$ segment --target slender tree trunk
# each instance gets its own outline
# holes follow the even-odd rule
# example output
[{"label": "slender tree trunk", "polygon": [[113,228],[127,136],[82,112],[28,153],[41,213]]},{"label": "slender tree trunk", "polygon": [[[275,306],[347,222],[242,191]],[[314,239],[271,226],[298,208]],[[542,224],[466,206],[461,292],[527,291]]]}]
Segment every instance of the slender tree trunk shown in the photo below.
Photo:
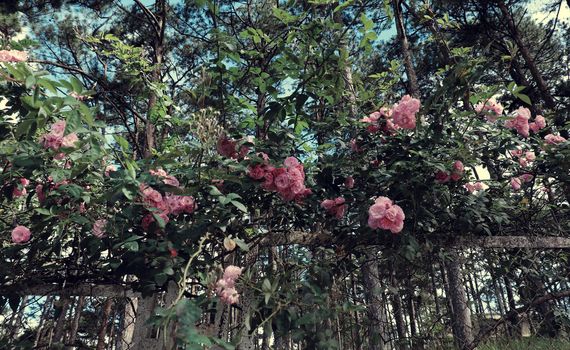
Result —
[{"label": "slender tree trunk", "polygon": [[400,46],[401,55],[402,55],[408,81],[408,89],[411,96],[418,98],[420,94],[419,91],[419,87],[416,73],[413,64],[412,56],[411,54],[401,7],[401,0],[392,0],[392,6],[394,13],[395,24],[397,32],[397,36]]},{"label": "slender tree trunk", "polygon": [[18,333],[18,331],[22,329],[21,324],[22,326],[22,321],[25,309],[27,305],[28,296],[23,296],[16,311],[14,311],[12,317],[10,321],[10,340],[11,340],[15,339]]},{"label": "slender tree trunk", "polygon": [[454,250],[449,253],[450,260],[445,263],[449,281],[449,297],[453,306],[452,321],[455,341],[458,348],[462,350],[464,349],[468,349],[474,338],[472,331],[473,327],[472,325],[470,309],[467,301],[467,297],[462,276],[461,269],[460,254]]},{"label": "slender tree trunk", "polygon": [[105,302],[103,306],[103,311],[101,319],[101,324],[98,331],[98,339],[96,347],[96,350],[105,350],[105,339],[107,331],[108,323],[113,303],[113,299],[110,297],[108,297]]},{"label": "slender tree trunk", "polygon": [[[354,326],[352,327],[352,331],[354,335],[354,350],[361,350],[362,346],[362,342],[360,330],[360,317],[358,311],[354,311]],[[354,275],[352,273],[350,277],[354,303],[359,305],[360,301],[358,295]]]},{"label": "slender tree trunk", "polygon": [[362,272],[364,289],[367,302],[369,345],[367,349],[372,350],[384,350],[385,332],[384,328],[386,320],[383,317],[381,302],[382,288],[379,276],[378,263],[374,252],[367,250],[365,255],[366,260],[361,268]]},{"label": "slender tree trunk", "polygon": [[524,59],[539,90],[546,107],[552,110],[555,106],[555,102],[549,90],[543,77],[529,51],[527,46],[523,42],[512,16],[504,2],[502,0],[498,1],[498,5],[505,19],[510,32],[521,54]]},{"label": "slender tree trunk", "polygon": [[73,350],[76,339],[78,329],[82,310],[84,304],[85,296],[79,296],[77,299],[77,303],[75,307],[74,314],[69,335],[68,341],[67,342],[71,345],[66,348],[69,350]]},{"label": "slender tree trunk", "polygon": [[407,345],[406,332],[403,314],[402,309],[402,303],[401,299],[400,294],[396,292],[392,297],[392,301],[394,317],[396,325],[396,329],[398,338],[398,349],[403,350],[407,349]]},{"label": "slender tree trunk", "polygon": [[[345,84],[347,93],[348,93],[347,100],[349,108],[350,117],[354,119],[358,116],[357,103],[356,90],[354,86],[352,70],[350,60],[346,58],[342,60],[342,77]],[[346,37],[344,35],[340,38],[339,45],[342,55],[344,52],[347,57],[349,54],[349,49],[346,41]],[[344,25],[341,11],[337,11],[337,12],[333,14],[333,20],[338,24]],[[340,4],[337,2],[333,4],[333,9]]]},{"label": "slender tree trunk", "polygon": [[52,296],[47,296],[42,308],[42,314],[41,314],[38,327],[36,331],[36,334],[34,342],[34,348],[35,348],[39,347],[42,337],[42,332],[44,329],[46,321],[47,323],[48,316],[51,310],[53,302],[54,297]]},{"label": "slender tree trunk", "polygon": [[59,316],[56,323],[53,336],[52,341],[56,343],[60,343],[63,339],[65,331],[66,319],[67,313],[71,300],[69,296],[64,296],[60,298],[60,311]]},{"label": "slender tree trunk", "polygon": [[[161,79],[161,70],[165,52],[165,33],[167,13],[167,0],[159,0],[155,3],[158,9],[158,13],[154,17],[155,21],[148,19],[152,22],[151,25],[155,31],[155,37],[153,42],[154,54],[154,69],[151,75],[151,79],[152,83],[158,83]],[[152,156],[152,151],[156,146],[156,126],[152,118],[153,111],[157,102],[157,95],[154,91],[150,91],[147,110],[147,118],[145,128],[145,144],[144,155],[147,158]]]}]

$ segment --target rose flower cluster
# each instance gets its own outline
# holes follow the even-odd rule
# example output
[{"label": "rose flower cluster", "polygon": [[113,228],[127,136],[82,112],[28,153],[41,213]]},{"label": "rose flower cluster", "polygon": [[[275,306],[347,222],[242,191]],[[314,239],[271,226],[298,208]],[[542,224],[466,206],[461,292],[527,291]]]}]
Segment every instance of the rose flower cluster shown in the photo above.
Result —
[{"label": "rose flower cluster", "polygon": [[[140,185],[140,190],[142,194],[142,200],[145,206],[150,212],[143,217],[141,225],[144,230],[148,232],[150,226],[155,220],[153,213],[161,218],[165,224],[169,222],[170,216],[177,216],[183,213],[192,214],[196,209],[195,199],[191,196],[184,196],[167,193],[163,196],[160,192],[144,183]],[[180,187],[179,181],[173,176],[168,174],[162,169],[150,171],[151,175],[158,177],[166,184],[176,187]]]},{"label": "rose flower cluster", "polygon": [[284,162],[284,167],[277,168],[269,165],[267,160],[262,164],[253,165],[248,168],[248,176],[253,179],[258,180],[263,180],[262,187],[269,191],[276,192],[286,201],[294,200],[299,201],[312,193],[311,189],[306,188],[304,183],[305,179],[304,166],[294,157],[287,157]]}]

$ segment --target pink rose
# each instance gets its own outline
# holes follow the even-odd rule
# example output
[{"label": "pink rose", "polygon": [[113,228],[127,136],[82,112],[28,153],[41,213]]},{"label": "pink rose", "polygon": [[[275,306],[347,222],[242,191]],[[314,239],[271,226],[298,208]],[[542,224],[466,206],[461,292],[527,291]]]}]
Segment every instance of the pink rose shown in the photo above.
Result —
[{"label": "pink rose", "polygon": [[522,183],[520,178],[516,177],[511,179],[510,183],[513,190],[516,191],[520,190]]},{"label": "pink rose", "polygon": [[541,115],[537,115],[534,122],[539,127],[537,128],[541,129],[546,127],[546,122],[545,118]]},{"label": "pink rose", "polygon": [[51,125],[51,133],[56,136],[61,137],[63,137],[66,126],[66,122],[64,120],[60,120]]},{"label": "pink rose", "polygon": [[483,185],[481,182],[477,182],[475,183],[468,183],[464,185],[464,188],[470,193],[474,193],[475,191],[482,190],[484,189]]},{"label": "pink rose", "polygon": [[514,114],[513,118],[505,122],[505,127],[515,129],[520,135],[524,137],[528,137],[530,128],[529,124],[529,120],[531,115],[530,110],[524,107],[520,107]]},{"label": "pink rose", "polygon": [[223,279],[234,282],[238,279],[242,272],[242,268],[232,265],[230,265],[225,268],[223,275]]},{"label": "pink rose", "polygon": [[566,141],[567,140],[563,137],[558,135],[549,134],[544,137],[544,139],[548,145],[555,145]]},{"label": "pink rose", "polygon": [[354,182],[355,184],[354,178],[352,176],[348,176],[345,180],[345,185],[348,189],[352,189],[354,186]]},{"label": "pink rose", "polygon": [[420,100],[413,98],[409,95],[405,95],[398,104],[396,104],[392,110],[392,117],[394,124],[401,128],[406,129],[414,129],[416,126],[416,118],[415,114],[419,111],[420,105]]},{"label": "pink rose", "polygon": [[45,201],[46,197],[46,196],[43,190],[43,186],[42,184],[38,184],[35,189],[38,199],[38,200],[41,205]]},{"label": "pink rose", "polygon": [[287,168],[292,168],[296,167],[300,165],[299,161],[294,157],[287,157],[284,162],[284,166]]},{"label": "pink rose", "polygon": [[464,167],[463,163],[459,160],[456,160],[453,165],[453,169],[458,172],[463,173],[464,171]]},{"label": "pink rose", "polygon": [[76,133],[71,133],[66,136],[62,138],[61,146],[63,147],[70,148],[75,147],[75,144],[79,141],[78,137]]},{"label": "pink rose", "polygon": [[526,183],[526,182],[530,182],[535,177],[531,174],[527,173],[523,174],[518,178],[521,180]]},{"label": "pink rose", "polygon": [[277,176],[274,181],[275,185],[276,186],[278,190],[283,191],[288,188],[290,184],[289,177],[287,173],[284,173]]},{"label": "pink rose", "polygon": [[333,200],[329,199],[323,200],[321,203],[321,207],[325,209],[326,210],[328,214],[335,216],[337,219],[341,219],[344,215],[346,211],[347,206],[346,208],[345,199],[342,197],[337,197],[337,198]]},{"label": "pink rose", "polygon": [[105,229],[107,225],[107,220],[105,219],[99,219],[94,222],[92,230],[93,235],[98,238],[103,238],[105,235]]},{"label": "pink rose", "polygon": [[0,50],[0,62],[23,62],[28,60],[28,55],[26,52],[17,50]]},{"label": "pink rose", "polygon": [[233,288],[226,288],[222,290],[219,293],[220,299],[222,302],[230,305],[235,304],[239,302],[239,295],[236,289],[232,287]]},{"label": "pink rose", "polygon": [[14,228],[11,233],[12,242],[17,244],[21,244],[25,243],[29,240],[31,236],[31,232],[30,231],[27,227],[19,225]]},{"label": "pink rose", "polygon": [[403,228],[405,215],[402,209],[397,205],[393,204],[391,200],[386,197],[379,197],[369,209],[368,225],[373,229],[382,228],[380,229],[389,230],[393,233],[399,233]]},{"label": "pink rose", "polygon": [[475,106],[475,110],[479,113],[484,112],[487,120],[492,123],[496,122],[497,118],[502,114],[503,110],[503,106],[494,99],[496,98],[491,98],[484,104],[480,103]]},{"label": "pink rose", "polygon": [[448,172],[440,171],[438,171],[435,175],[435,181],[439,183],[445,183],[449,181],[450,180],[450,176]]},{"label": "pink rose", "polygon": [[253,166],[250,165],[248,168],[248,176],[253,179],[257,180],[261,180],[265,175],[265,171],[263,166],[259,164],[257,164]]},{"label": "pink rose", "polygon": [[236,158],[237,156],[236,146],[236,142],[228,138],[224,135],[219,138],[217,144],[217,150],[219,154],[225,157],[230,158]]},{"label": "pink rose", "polygon": [[53,134],[49,133],[50,134],[46,134],[41,137],[41,142],[44,148],[49,149],[56,150],[60,148],[62,144],[62,138]]},{"label": "pink rose", "polygon": [[[148,213],[150,214],[145,215],[142,220],[141,225],[144,231],[149,232],[150,225],[156,221],[153,216],[152,213]],[[157,215],[164,221],[165,226],[169,221],[169,218],[166,213],[162,212]]]},{"label": "pink rose", "polygon": [[22,196],[25,196],[27,193],[26,187],[29,185],[29,180],[24,178],[22,178],[19,180],[19,184],[14,187],[13,189],[12,196],[15,198]]}]

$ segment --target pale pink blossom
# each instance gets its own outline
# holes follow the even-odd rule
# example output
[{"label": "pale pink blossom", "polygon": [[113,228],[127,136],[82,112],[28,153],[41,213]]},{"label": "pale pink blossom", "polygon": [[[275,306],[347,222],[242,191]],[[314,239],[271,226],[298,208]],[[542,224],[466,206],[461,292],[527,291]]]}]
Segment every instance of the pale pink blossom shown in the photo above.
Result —
[{"label": "pale pink blossom", "polygon": [[223,279],[233,281],[235,282],[238,279],[242,272],[242,268],[239,267],[234,265],[230,265],[225,268],[223,275]]},{"label": "pale pink blossom", "polygon": [[25,196],[27,193],[26,187],[29,185],[29,180],[24,178],[21,178],[16,186],[15,185],[12,192],[12,196],[15,198],[22,196]]},{"label": "pale pink blossom", "polygon": [[530,128],[529,124],[529,120],[531,116],[530,110],[524,107],[521,107],[514,112],[513,117],[505,122],[505,127],[515,129],[520,135],[524,137],[528,137]]},{"label": "pale pink blossom", "polygon": [[25,243],[29,240],[31,236],[31,232],[30,231],[27,227],[20,225],[14,228],[11,233],[12,242],[17,244],[21,244]]},{"label": "pale pink blossom", "polygon": [[495,98],[491,98],[483,104],[479,103],[475,106],[475,110],[479,113],[484,112],[486,119],[490,122],[496,122],[497,118],[503,113],[503,106],[497,102]]},{"label": "pale pink blossom", "polygon": [[191,196],[182,196],[170,194],[166,194],[166,201],[168,205],[169,211],[172,215],[176,216],[185,213],[192,214],[196,208],[196,204],[194,198]]},{"label": "pale pink blossom", "polygon": [[78,137],[76,133],[71,133],[62,138],[62,141],[61,146],[64,147],[70,148],[75,146],[75,144],[79,141]]},{"label": "pale pink blossom", "polygon": [[420,100],[413,98],[409,95],[405,95],[398,104],[396,104],[392,110],[392,119],[395,125],[403,129],[414,129],[416,126],[416,114],[420,108]]},{"label": "pale pink blossom", "polygon": [[105,227],[106,229],[107,224],[107,220],[105,219],[99,219],[94,222],[92,229],[92,232],[94,236],[98,238],[102,238],[105,236],[106,232]]},{"label": "pale pink blossom", "polygon": [[239,300],[239,295],[235,287],[235,283],[241,274],[242,268],[236,266],[230,265],[225,269],[222,277],[216,283],[216,292],[220,298],[223,303],[230,304],[236,304]]},{"label": "pale pink blossom", "polygon": [[[276,168],[268,165],[264,166],[264,181],[262,185],[265,190],[278,192],[281,197],[286,201],[294,200],[299,201],[311,193],[311,191],[305,187],[304,180],[305,180],[304,167],[295,157],[288,157],[284,163],[285,167],[281,168]],[[260,171],[256,173],[249,174],[257,177],[260,175]]]},{"label": "pale pink blossom", "polygon": [[347,207],[345,203],[345,199],[342,197],[338,197],[335,199],[327,199],[322,201],[321,203],[321,207],[327,211],[327,213],[331,215],[336,217],[337,219],[341,219],[344,215],[346,211]]},{"label": "pale pink blossom", "polygon": [[525,182],[530,182],[535,177],[532,174],[526,173],[519,176],[519,177],[521,181],[527,183]]},{"label": "pale pink blossom", "polygon": [[565,142],[566,140],[565,138],[559,135],[549,134],[545,136],[544,139],[546,142],[546,144],[553,145],[554,145]]},{"label": "pale pink blossom", "polygon": [[393,233],[399,233],[403,228],[405,215],[400,206],[394,204],[388,197],[379,197],[369,209],[368,225],[373,229],[382,228],[380,229],[389,230]]},{"label": "pale pink blossom", "polygon": [[477,182],[473,183],[470,182],[465,184],[464,187],[469,193],[473,193],[476,191],[483,190],[484,188],[482,183],[481,182]]},{"label": "pale pink blossom", "polygon": [[220,299],[222,302],[230,305],[235,304],[239,302],[239,298],[240,296],[236,289],[232,287],[233,288],[226,288],[224,289],[219,293]]},{"label": "pale pink blossom", "polygon": [[28,60],[28,55],[26,52],[17,50],[0,50],[0,62],[23,62]]},{"label": "pale pink blossom", "polygon": [[533,122],[529,124],[529,128],[534,132],[538,132],[541,128],[542,129],[546,127],[546,122],[545,118],[541,115],[537,115],[534,121],[535,122]]},{"label": "pale pink blossom", "polygon": [[517,177],[511,179],[510,183],[513,190],[516,191],[520,190],[522,183],[521,179]]},{"label": "pale pink blossom", "polygon": [[78,100],[79,101],[84,101],[87,97],[88,96],[81,95],[73,91],[68,95]]},{"label": "pale pink blossom", "polygon": [[50,129],[52,134],[59,137],[63,137],[66,126],[66,122],[64,120],[60,120],[52,124]]}]

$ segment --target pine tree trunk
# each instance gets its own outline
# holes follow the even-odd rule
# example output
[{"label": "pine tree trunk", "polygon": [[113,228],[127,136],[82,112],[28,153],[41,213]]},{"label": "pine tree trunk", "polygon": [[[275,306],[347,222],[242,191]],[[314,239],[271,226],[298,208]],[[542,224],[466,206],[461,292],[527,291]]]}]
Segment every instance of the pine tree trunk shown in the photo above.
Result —
[{"label": "pine tree trunk", "polygon": [[101,319],[101,324],[98,331],[98,339],[97,343],[96,350],[105,350],[105,340],[108,324],[109,318],[111,311],[113,303],[113,298],[108,297],[105,302],[103,306],[103,311]]},{"label": "pine tree trunk", "polygon": [[414,97],[418,98],[420,94],[417,76],[414,68],[408,40],[400,2],[402,0],[392,0],[392,6],[394,13],[395,24],[397,32],[397,36],[400,46],[401,55],[402,55],[408,81],[408,89],[410,94]]},{"label": "pine tree trunk", "polygon": [[[358,116],[356,91],[354,85],[353,78],[352,69],[350,61],[347,59],[341,62],[342,66],[342,76],[348,95],[348,102],[350,117],[354,119]],[[339,44],[340,50],[346,52],[346,55],[349,55],[348,51],[348,47],[345,36],[340,38]],[[342,15],[341,11],[337,11],[333,16],[334,21],[339,24],[344,25],[342,19]],[[339,2],[333,3],[332,9],[339,5]]]},{"label": "pine tree trunk", "polygon": [[60,313],[55,326],[54,333],[52,340],[56,344],[62,342],[65,331],[66,319],[67,313],[71,300],[69,296],[64,296],[60,298],[61,307]]},{"label": "pine tree trunk", "polygon": [[74,314],[72,322],[68,340],[67,343],[70,344],[67,348],[69,350],[73,350],[76,339],[78,329],[82,310],[84,304],[85,296],[79,296],[77,299],[77,303],[75,307]]},{"label": "pine tree trunk", "polygon": [[396,325],[396,329],[398,338],[398,349],[403,350],[407,349],[406,329],[405,326],[402,307],[402,303],[401,298],[399,293],[394,293],[392,297],[392,301],[394,317]]},{"label": "pine tree trunk", "polygon": [[522,40],[513,18],[507,7],[503,1],[498,1],[498,5],[501,11],[506,20],[506,23],[517,46],[526,64],[529,69],[534,80],[539,90],[546,107],[552,110],[555,106],[555,102],[545,82],[543,77],[538,68],[527,47]]},{"label": "pine tree trunk", "polygon": [[363,280],[364,289],[367,302],[368,327],[369,341],[369,345],[367,349],[372,350],[384,350],[385,333],[384,326],[386,321],[383,317],[381,301],[382,289],[378,268],[378,263],[374,252],[368,249],[365,256],[366,260],[361,268]]},{"label": "pine tree trunk", "polygon": [[36,334],[34,342],[34,348],[36,348],[40,345],[42,337],[42,332],[44,329],[46,321],[47,323],[48,316],[51,310],[53,302],[54,297],[52,296],[47,296],[45,302],[42,307],[42,314],[41,314],[38,327],[36,331]]},{"label": "pine tree trunk", "polygon": [[462,350],[464,349],[468,349],[474,339],[472,331],[473,328],[471,320],[471,315],[461,271],[460,254],[455,250],[450,252],[449,259],[445,264],[449,282],[449,297],[453,306],[452,321],[454,337],[457,347]]}]

